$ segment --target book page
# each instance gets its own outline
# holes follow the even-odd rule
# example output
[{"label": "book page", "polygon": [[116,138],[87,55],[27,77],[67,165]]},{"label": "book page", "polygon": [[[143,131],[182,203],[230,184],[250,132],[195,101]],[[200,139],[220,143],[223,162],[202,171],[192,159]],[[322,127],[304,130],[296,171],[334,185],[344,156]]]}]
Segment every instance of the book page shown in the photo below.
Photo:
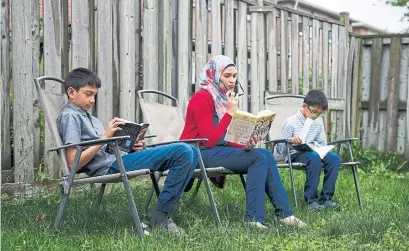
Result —
[{"label": "book page", "polygon": [[303,141],[304,144],[305,142],[305,141],[308,135],[311,125],[313,121],[312,119],[308,118],[307,118],[301,131],[299,137],[301,137]]},{"label": "book page", "polygon": [[[262,111],[263,113],[261,114],[263,114],[258,120],[256,124],[253,132],[251,137],[257,137],[257,140],[258,142],[265,139],[269,132],[273,121],[275,117],[276,113],[274,113],[270,111]],[[261,111],[260,113],[257,115],[260,115]]]},{"label": "book page", "polygon": [[313,149],[314,151],[318,153],[321,158],[321,159],[326,158],[324,157],[328,154],[327,153],[331,151],[334,147],[333,145],[329,145],[317,147],[317,146],[310,145]]},{"label": "book page", "polygon": [[255,125],[257,121],[257,117],[253,115],[246,112],[239,111],[234,114],[227,131],[225,138],[226,141],[238,144],[246,145],[250,138],[250,137],[253,132]]}]

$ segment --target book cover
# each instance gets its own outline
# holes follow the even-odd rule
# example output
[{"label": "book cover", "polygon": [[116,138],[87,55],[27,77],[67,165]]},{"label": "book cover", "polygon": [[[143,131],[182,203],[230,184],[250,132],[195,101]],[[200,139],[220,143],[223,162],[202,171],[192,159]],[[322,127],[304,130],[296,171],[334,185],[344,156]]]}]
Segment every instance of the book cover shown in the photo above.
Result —
[{"label": "book cover", "polygon": [[333,145],[319,146],[317,146],[313,143],[305,143],[301,144],[296,144],[292,146],[295,150],[302,152],[309,151],[314,151],[318,153],[321,159],[325,158],[325,157],[329,151],[330,152],[334,147]]},{"label": "book cover", "polygon": [[243,111],[238,111],[234,114],[231,122],[228,128],[225,138],[226,141],[244,145],[246,145],[252,137],[257,137],[258,141],[264,140],[268,133],[271,127],[271,125],[275,117],[276,113],[269,110],[263,110],[256,115]]},{"label": "book cover", "polygon": [[[129,121],[127,121],[124,125],[120,125],[120,126],[122,130],[117,130],[113,136],[113,137],[126,136],[130,136],[130,139],[122,140],[118,143],[119,150],[124,152],[129,153],[133,151],[133,146],[135,142],[143,140],[146,132],[149,126],[149,124],[145,123],[140,124]],[[106,149],[106,151],[110,153],[114,153],[114,148],[108,145]]]}]

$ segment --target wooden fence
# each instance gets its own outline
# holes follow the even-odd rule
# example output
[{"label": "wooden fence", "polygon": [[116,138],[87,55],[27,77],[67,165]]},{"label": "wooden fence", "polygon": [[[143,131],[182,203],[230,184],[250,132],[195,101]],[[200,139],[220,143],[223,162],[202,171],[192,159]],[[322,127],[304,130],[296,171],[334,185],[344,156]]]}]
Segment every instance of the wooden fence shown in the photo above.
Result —
[{"label": "wooden fence", "polygon": [[[94,112],[106,125],[115,115],[131,120],[139,120],[139,114],[135,92],[139,89],[158,89],[178,97],[185,108],[193,91],[198,89],[198,76],[211,55],[224,54],[234,58],[238,69],[238,78],[246,91],[240,102],[241,109],[256,112],[265,107],[264,96],[274,93],[286,93],[303,94],[314,88],[322,89],[330,99],[331,114],[329,124],[330,138],[342,137],[350,134],[352,123],[348,115],[353,101],[352,79],[347,78],[348,66],[349,38],[347,13],[341,13],[341,21],[331,21],[273,4],[273,0],[214,0],[210,1],[196,0],[163,1],[159,0],[100,0],[96,11],[93,0],[72,0],[71,26],[68,30],[68,0],[44,0],[43,51],[40,50],[39,0],[13,0],[11,8],[11,15],[13,19],[12,36],[10,41],[5,24],[9,22],[8,1],[1,1],[1,93],[9,93],[11,85],[12,101],[5,95],[1,95],[1,155],[2,182],[29,182],[36,179],[37,167],[43,162],[42,170],[51,178],[58,178],[60,174],[58,160],[42,153],[51,146],[48,128],[44,128],[44,137],[40,137],[42,121],[32,79],[42,74],[64,78],[69,70],[81,66],[97,71],[103,84],[99,92]],[[46,89],[62,92],[46,82]],[[13,57],[11,76],[8,62]],[[7,54],[12,43],[12,52]],[[42,62],[44,71],[40,72]]]},{"label": "wooden fence", "polygon": [[407,112],[409,109],[409,34],[402,35],[365,36],[359,39],[362,45],[361,52],[360,75],[356,77],[361,87],[360,101],[360,106],[362,110],[361,125],[363,130],[361,131],[363,146],[385,152],[391,151],[400,153],[409,157],[409,117]]}]

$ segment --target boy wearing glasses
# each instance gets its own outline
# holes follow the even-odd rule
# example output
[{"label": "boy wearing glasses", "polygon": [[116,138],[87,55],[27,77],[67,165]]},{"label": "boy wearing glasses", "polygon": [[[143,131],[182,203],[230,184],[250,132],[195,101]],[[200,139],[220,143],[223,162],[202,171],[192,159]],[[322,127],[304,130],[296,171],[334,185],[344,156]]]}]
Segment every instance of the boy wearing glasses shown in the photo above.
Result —
[{"label": "boy wearing glasses", "polygon": [[[340,205],[332,201],[335,189],[335,186],[341,161],[339,157],[336,153],[330,152],[322,159],[316,151],[309,151],[301,152],[291,148],[290,152],[291,162],[305,163],[306,181],[304,189],[304,198],[307,204],[307,208],[314,211],[319,211],[327,208],[340,209]],[[317,146],[324,146],[327,144],[322,121],[320,118],[328,108],[328,102],[324,93],[318,90],[312,90],[305,96],[303,106],[297,113],[287,119],[282,129],[281,139],[287,139],[291,144],[309,143],[313,142]],[[320,196],[318,196],[318,188],[322,167],[324,170],[324,176],[323,187]],[[307,119],[312,120],[309,129],[304,138],[300,137]],[[287,156],[285,144],[277,144],[277,152],[282,155]]]}]

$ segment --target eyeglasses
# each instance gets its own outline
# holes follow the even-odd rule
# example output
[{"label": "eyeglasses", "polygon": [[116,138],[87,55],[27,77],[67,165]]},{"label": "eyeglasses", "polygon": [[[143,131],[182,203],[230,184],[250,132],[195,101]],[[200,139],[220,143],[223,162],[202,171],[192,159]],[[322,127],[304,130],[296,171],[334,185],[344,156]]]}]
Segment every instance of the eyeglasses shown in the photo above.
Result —
[{"label": "eyeglasses", "polygon": [[307,104],[307,107],[313,117],[317,119],[323,116],[324,116],[325,112],[323,112],[321,113],[315,110],[312,110]]},{"label": "eyeglasses", "polygon": [[[245,92],[242,86],[238,80],[236,80],[236,83],[234,89],[236,89],[238,89],[239,86],[242,93],[239,93],[239,90],[236,91],[236,90],[234,91],[236,92],[236,96],[241,96],[245,94]],[[221,81],[226,90],[228,90],[227,86],[224,84],[221,80],[220,83]]]}]

